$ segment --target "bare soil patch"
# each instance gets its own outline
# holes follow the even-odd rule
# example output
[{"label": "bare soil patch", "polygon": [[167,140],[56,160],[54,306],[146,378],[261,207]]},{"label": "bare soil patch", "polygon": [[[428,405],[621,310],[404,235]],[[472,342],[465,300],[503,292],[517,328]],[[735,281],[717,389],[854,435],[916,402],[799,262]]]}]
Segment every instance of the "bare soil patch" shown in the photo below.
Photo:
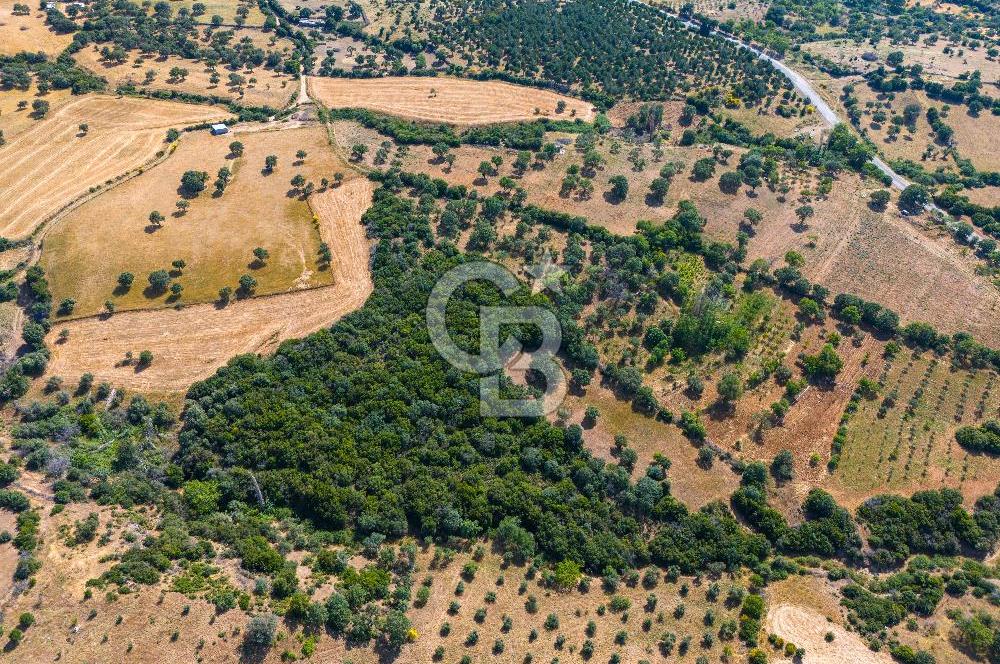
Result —
[{"label": "bare soil patch", "polygon": [[[68,103],[8,142],[4,149],[5,158],[0,165],[0,181],[6,185],[0,197],[0,235],[10,238],[21,237],[30,233],[41,223],[76,197],[86,193],[88,189],[112,183],[114,178],[139,167],[167,147],[164,141],[166,128],[198,123],[225,116],[225,112],[217,108],[143,99],[87,96]],[[85,134],[78,126],[84,122],[89,126]]]},{"label": "bare soil patch", "polygon": [[[417,120],[462,125],[469,125],[530,120],[542,117],[591,120],[594,115],[592,106],[584,101],[545,90],[493,81],[478,81],[446,77],[392,77],[372,79],[354,79],[309,77],[308,82],[310,95],[328,107],[335,108],[358,107]],[[556,112],[557,103],[565,101],[565,109],[561,114]]]},{"label": "bare soil patch", "polygon": [[[323,220],[319,224],[333,255],[333,285],[300,291],[237,301],[223,308],[208,303],[178,309],[126,312],[106,318],[92,317],[55,325],[48,343],[53,352],[48,371],[73,381],[88,370],[99,380],[108,380],[119,386],[137,390],[179,392],[195,381],[206,377],[236,354],[272,352],[283,340],[305,336],[328,325],[360,306],[371,292],[368,241],[359,219],[371,200],[371,183],[358,179],[318,196],[316,210]],[[138,352],[146,348],[154,354],[153,364],[140,372],[135,366],[121,364],[126,352]],[[62,328],[70,329],[70,338],[62,344],[55,341]]]}]

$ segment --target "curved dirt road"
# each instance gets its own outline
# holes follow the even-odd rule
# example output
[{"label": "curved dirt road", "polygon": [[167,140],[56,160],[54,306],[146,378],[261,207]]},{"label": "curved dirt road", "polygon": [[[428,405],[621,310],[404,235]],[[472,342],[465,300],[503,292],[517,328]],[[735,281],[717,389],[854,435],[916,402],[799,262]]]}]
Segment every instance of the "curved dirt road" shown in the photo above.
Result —
[{"label": "curved dirt road", "polygon": [[[771,56],[754,46],[746,43],[730,35],[715,30],[712,34],[754,54],[759,58],[765,60],[789,79],[796,91],[808,99],[828,125],[832,127],[842,122],[836,113],[805,77],[780,60]],[[890,178],[894,188],[902,190],[909,186],[910,182],[894,171],[889,165],[876,155],[872,157],[871,161],[879,170]],[[700,22],[693,20],[686,20],[660,7],[654,6],[640,0],[628,0],[637,4],[644,4],[664,15],[678,21],[690,29],[698,31],[700,27]]]}]

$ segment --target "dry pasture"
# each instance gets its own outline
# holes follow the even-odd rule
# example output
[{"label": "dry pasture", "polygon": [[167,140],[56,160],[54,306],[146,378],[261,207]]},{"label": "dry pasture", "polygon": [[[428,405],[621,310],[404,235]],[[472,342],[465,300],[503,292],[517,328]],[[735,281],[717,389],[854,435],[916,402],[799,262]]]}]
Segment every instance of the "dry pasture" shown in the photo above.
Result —
[{"label": "dry pasture", "polygon": [[[904,54],[903,66],[922,65],[924,77],[948,83],[954,82],[960,74],[977,70],[981,72],[983,82],[987,84],[1000,79],[1000,62],[989,57],[985,45],[975,50],[956,44],[952,44],[943,39],[932,45],[921,43],[909,45],[893,44],[886,38],[873,48],[868,42],[857,44],[849,40],[838,39],[812,42],[803,46],[804,50],[832,61],[862,71],[872,70],[885,63],[889,52],[900,51]],[[867,62],[860,57],[866,53],[875,53],[878,57],[878,62]],[[951,52],[945,53],[944,48],[949,48]]]},{"label": "dry pasture", "polygon": [[[245,132],[215,137],[205,130],[184,135],[166,161],[74,210],[45,236],[41,262],[47,273],[56,302],[68,297],[77,301],[73,315],[84,316],[102,312],[105,300],[112,299],[118,311],[214,301],[223,286],[235,288],[241,274],[249,274],[257,280],[256,294],[266,294],[330,284],[333,271],[317,269],[320,236],[308,203],[289,182],[298,173],[319,187],[321,178],[333,179],[333,172],[348,169],[329,149],[325,132],[318,127],[277,131]],[[180,299],[146,291],[148,274],[157,270],[170,270],[174,259],[186,262],[181,274],[172,275],[184,290]],[[208,172],[207,189],[189,201],[190,207],[183,215],[176,212],[181,176],[187,171]],[[218,170],[225,165],[234,174],[222,197],[215,197],[213,184]],[[117,288],[117,277],[123,271],[135,274],[134,284],[124,292]],[[277,155],[279,163],[272,174],[261,172],[267,155]],[[235,138],[244,144],[244,154],[232,159],[228,147]],[[260,246],[270,253],[263,266],[256,262],[251,251]],[[158,226],[149,221],[150,212],[158,210],[166,219]],[[309,153],[300,165],[294,154],[300,149]]]},{"label": "dry pasture", "polygon": [[[53,350],[48,372],[74,381],[85,372],[128,389],[162,392],[182,392],[193,382],[208,376],[235,355],[249,352],[262,353],[272,352],[282,340],[304,336],[330,324],[361,305],[373,289],[369,271],[369,244],[359,219],[370,203],[372,190],[371,182],[360,178],[313,197],[316,211],[320,217],[319,228],[333,255],[333,285],[235,301],[222,309],[211,303],[176,309],[124,312],[107,318],[96,316],[55,325],[47,344]],[[155,355],[152,365],[143,370],[121,363],[127,351],[137,353],[146,348]],[[69,339],[62,343],[56,342],[60,329],[70,329]]]},{"label": "dry pasture", "polygon": [[[4,131],[4,137],[8,142],[19,133],[31,127],[40,121],[33,116],[31,103],[37,99],[48,101],[50,105],[50,115],[72,99],[71,90],[51,90],[44,95],[39,95],[37,87],[33,79],[27,91],[16,88],[0,91],[0,131]],[[25,107],[19,108],[21,102],[25,103]]]},{"label": "dry pasture", "polygon": [[[374,79],[353,79],[308,77],[308,89],[311,96],[329,108],[362,108],[415,120],[463,125],[470,125],[531,120],[546,117],[550,118],[591,120],[594,115],[592,106],[584,101],[545,90],[495,81],[478,81],[448,77],[390,77]],[[559,101],[565,102],[567,108],[561,113],[555,112]]]},{"label": "dry pasture", "polygon": [[171,7],[175,12],[182,7],[190,10],[195,1],[199,1],[205,5],[205,13],[195,18],[196,22],[209,23],[214,14],[222,17],[224,25],[233,25],[236,18],[236,12],[242,4],[246,4],[249,9],[249,13],[245,19],[244,26],[262,26],[264,21],[264,16],[256,2],[243,2],[236,0],[169,0]]},{"label": "dry pasture", "polygon": [[[876,400],[862,400],[857,412],[851,416],[839,466],[828,482],[832,491],[842,495],[869,494],[889,490],[906,496],[918,490],[948,487],[959,489],[971,505],[977,498],[994,490],[1000,473],[1000,461],[987,455],[967,453],[954,439],[954,431],[961,426],[981,424],[985,420],[1000,418],[1000,382],[996,373],[986,370],[971,372],[953,368],[947,358],[936,359],[928,354],[920,356],[904,352],[871,377],[885,384]],[[888,396],[894,401],[881,412],[881,406]]]},{"label": "dry pasture", "polygon": [[[164,140],[166,128],[188,125],[226,116],[225,112],[217,108],[151,100],[94,95],[79,98],[50,113],[49,117],[14,137],[4,148],[5,159],[0,164],[0,181],[6,185],[0,197],[0,235],[10,238],[22,237],[33,232],[37,226],[90,188],[109,184],[115,178],[141,166],[167,147]],[[79,128],[81,122],[90,125],[85,135]]]},{"label": "dry pasture", "polygon": [[[72,41],[72,34],[57,34],[45,24],[46,17],[44,11],[39,10],[37,2],[20,2],[20,0],[0,0],[0,55],[11,55],[25,51],[36,52],[41,51],[50,55],[56,55],[65,49]],[[27,15],[13,15],[14,3],[28,5],[32,11]]]},{"label": "dry pasture", "polygon": [[[73,56],[80,65],[106,78],[109,82],[109,89],[131,84],[141,89],[170,90],[203,95],[216,95],[249,106],[269,106],[273,108],[283,108],[299,89],[294,77],[261,67],[251,71],[232,72],[222,65],[217,68],[221,80],[217,85],[210,82],[211,73],[205,63],[175,56],[142,58],[137,51],[129,51],[129,61],[123,64],[106,63],[101,57],[97,45],[80,51]],[[228,86],[229,73],[237,73],[248,82],[241,88]],[[189,70],[188,76],[180,80],[171,82],[169,71],[175,67]],[[152,70],[155,74],[151,83],[145,83],[147,70]]]},{"label": "dry pasture", "polygon": [[[923,91],[911,90],[895,94],[891,100],[885,95],[877,94],[866,85],[858,84],[855,91],[863,107],[870,103],[874,104],[890,118],[881,124],[873,122],[872,114],[875,109],[865,108],[861,126],[884,154],[890,158],[906,158],[922,164],[929,172],[941,167],[954,169],[954,163],[946,148],[937,143],[926,118],[926,110],[933,106],[941,110],[948,104],[930,99]],[[959,105],[950,107],[943,118],[944,122],[954,130],[953,143],[961,157],[971,160],[978,169],[989,171],[1000,168],[1000,159],[994,146],[995,138],[1000,132],[1000,118],[986,110],[977,117],[968,116],[967,107]],[[908,104],[917,104],[921,110],[913,132],[905,128],[894,138],[889,133],[892,115],[901,115]],[[923,154],[929,147],[929,157],[922,161]]]}]

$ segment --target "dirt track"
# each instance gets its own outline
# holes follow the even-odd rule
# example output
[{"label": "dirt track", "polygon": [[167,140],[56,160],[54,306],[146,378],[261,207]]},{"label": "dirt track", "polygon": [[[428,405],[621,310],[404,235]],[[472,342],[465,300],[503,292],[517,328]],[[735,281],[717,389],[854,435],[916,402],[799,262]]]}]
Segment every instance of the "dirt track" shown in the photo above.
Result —
[{"label": "dirt track", "polygon": [[[227,112],[216,108],[142,99],[87,96],[70,102],[10,141],[4,148],[5,159],[0,164],[0,182],[6,184],[0,198],[0,235],[10,238],[23,237],[76,197],[109,180],[137,168],[154,157],[157,150],[167,148],[164,139],[166,129],[224,117]],[[79,124],[88,124],[87,134],[80,132]]]},{"label": "dirt track", "polygon": [[[197,380],[205,378],[236,354],[272,352],[285,339],[302,337],[323,327],[362,305],[373,288],[369,270],[369,245],[359,219],[371,201],[373,183],[359,178],[310,199],[320,219],[320,232],[333,254],[334,285],[234,302],[223,308],[210,303],[183,308],[119,313],[108,318],[92,317],[54,326],[47,343],[52,352],[48,373],[74,382],[85,372],[128,389],[162,392],[180,392]],[[141,371],[121,363],[127,351],[137,353],[149,349],[155,357],[151,366]],[[60,331],[69,328],[71,337],[64,343],[55,342]]]},{"label": "dirt track", "polygon": [[[569,120],[577,118],[588,121],[594,117],[593,107],[584,101],[545,90],[494,81],[478,81],[445,77],[392,77],[364,80],[309,77],[308,82],[309,94],[324,105],[333,108],[356,107],[423,121],[468,125],[531,120],[543,117]],[[566,107],[562,113],[556,114],[556,107],[559,101],[565,101]]]}]

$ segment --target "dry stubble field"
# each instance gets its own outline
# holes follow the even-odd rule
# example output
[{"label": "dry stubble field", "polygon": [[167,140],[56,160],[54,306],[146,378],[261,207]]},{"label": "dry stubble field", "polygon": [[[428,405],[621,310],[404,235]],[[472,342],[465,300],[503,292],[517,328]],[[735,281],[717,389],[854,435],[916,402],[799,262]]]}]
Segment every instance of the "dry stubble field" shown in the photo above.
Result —
[{"label": "dry stubble field", "polygon": [[[53,351],[48,373],[72,380],[89,371],[99,380],[107,380],[124,388],[160,392],[182,392],[194,381],[205,378],[237,354],[273,352],[282,341],[315,332],[362,305],[372,289],[369,268],[369,245],[360,218],[371,202],[372,184],[365,179],[354,179],[337,188],[313,196],[312,203],[320,219],[319,226],[323,239],[330,245],[333,256],[333,285],[237,301],[222,309],[211,303],[182,308],[118,313],[108,318],[92,317],[55,325],[47,343]],[[148,348],[155,356],[151,366],[141,371],[121,363],[127,351],[137,352]],[[58,332],[66,327],[71,335],[65,343],[56,343]]]},{"label": "dry stubble field", "polygon": [[[4,150],[5,158],[0,165],[0,182],[6,183],[0,198],[0,235],[10,238],[23,237],[33,232],[37,226],[90,188],[108,183],[114,178],[141,166],[154,157],[158,150],[166,149],[165,134],[168,127],[180,127],[227,116],[221,109],[160,101],[102,96],[87,96],[73,100],[9,141]],[[85,135],[78,127],[83,123],[90,125]]]},{"label": "dry stubble field", "polygon": [[[494,81],[478,81],[445,77],[391,77],[375,79],[353,79],[308,77],[309,95],[330,108],[349,108],[356,107],[422,121],[467,125],[521,121],[543,118],[591,120],[594,115],[592,106],[584,101],[545,90]],[[556,106],[560,100],[566,103],[566,109],[557,115]]]},{"label": "dry stubble field", "polygon": [[[156,307],[174,303],[166,295],[146,292],[148,274],[156,270],[170,270],[173,260],[185,260],[184,273],[174,278],[183,288],[180,304],[213,302],[223,286],[235,287],[241,274],[250,274],[258,281],[258,295],[329,284],[332,278],[329,270],[318,270],[317,261],[320,238],[308,203],[289,182],[298,173],[319,187],[321,178],[333,179],[334,172],[348,170],[328,148],[325,131],[318,127],[280,131],[264,131],[216,137],[203,130],[184,135],[167,161],[77,208],[54,226],[44,239],[42,258],[57,303],[67,297],[76,300],[75,316],[100,313],[107,299],[113,300],[118,311]],[[207,189],[189,201],[191,207],[182,215],[176,212],[181,176],[188,170],[208,172]],[[224,195],[215,197],[212,186],[219,168],[226,166],[234,173]],[[116,289],[119,273],[133,272],[135,283],[125,292]],[[244,155],[235,159],[227,147],[236,137],[244,144]],[[279,163],[272,174],[261,172],[267,155],[277,155]],[[263,266],[256,262],[251,252],[259,246],[271,253]],[[148,217],[154,209],[166,218],[159,227],[150,223]],[[297,150],[308,152],[303,164],[296,161]]]}]

